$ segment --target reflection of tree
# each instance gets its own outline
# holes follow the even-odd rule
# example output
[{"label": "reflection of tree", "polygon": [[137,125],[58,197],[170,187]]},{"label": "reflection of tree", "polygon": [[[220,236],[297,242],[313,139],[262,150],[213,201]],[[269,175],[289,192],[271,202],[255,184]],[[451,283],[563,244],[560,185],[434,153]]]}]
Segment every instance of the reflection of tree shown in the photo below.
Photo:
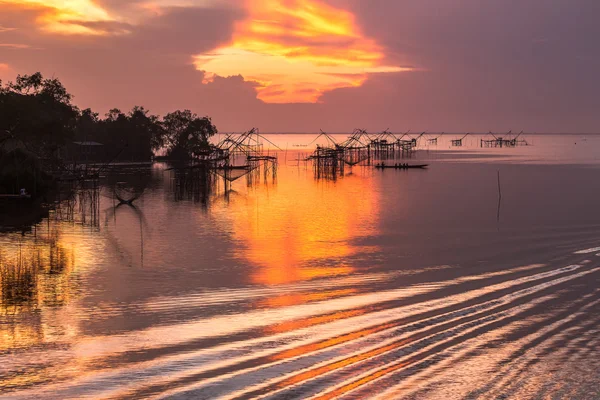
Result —
[{"label": "reflection of tree", "polygon": [[0,281],[2,306],[9,307],[26,306],[36,308],[44,304],[56,306],[64,304],[70,296],[69,276],[74,266],[74,261],[72,256],[60,243],[58,231],[50,229],[48,238],[37,237],[30,243],[18,244],[18,249],[10,253],[15,255],[8,257],[0,254]]},{"label": "reflection of tree", "polygon": [[7,307],[13,306],[26,303],[32,303],[36,300],[37,296],[38,277],[37,276],[38,270],[37,266],[33,260],[26,261],[20,256],[16,263],[9,263],[0,258],[0,285],[2,304]]},{"label": "reflection of tree", "polygon": [[0,320],[4,320],[0,327],[0,352],[36,345],[48,339],[48,334],[52,334],[51,329],[45,322],[49,316],[54,314],[58,307],[62,307],[69,303],[76,288],[72,278],[75,271],[74,251],[70,251],[63,239],[55,221],[48,220],[48,232],[40,232],[43,225],[38,226],[38,233],[34,236],[22,237],[18,234],[3,238],[9,240],[3,244],[0,254]]}]

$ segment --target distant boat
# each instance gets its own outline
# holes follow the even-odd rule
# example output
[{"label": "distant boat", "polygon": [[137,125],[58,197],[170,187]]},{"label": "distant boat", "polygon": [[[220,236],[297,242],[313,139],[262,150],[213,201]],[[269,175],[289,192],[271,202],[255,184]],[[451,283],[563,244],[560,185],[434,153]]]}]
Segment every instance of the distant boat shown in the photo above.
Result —
[{"label": "distant boat", "polygon": [[25,195],[19,194],[15,195],[7,194],[0,194],[0,199],[7,200],[28,200],[32,198],[32,196],[28,194],[23,194]]},{"label": "distant boat", "polygon": [[251,168],[251,166],[249,165],[233,166],[227,165],[229,166],[222,166],[216,167],[213,169],[222,171],[235,170],[250,170]]},{"label": "distant boat", "polygon": [[428,167],[430,165],[426,164],[405,164],[389,165],[377,164],[374,168],[381,169],[424,169]]}]

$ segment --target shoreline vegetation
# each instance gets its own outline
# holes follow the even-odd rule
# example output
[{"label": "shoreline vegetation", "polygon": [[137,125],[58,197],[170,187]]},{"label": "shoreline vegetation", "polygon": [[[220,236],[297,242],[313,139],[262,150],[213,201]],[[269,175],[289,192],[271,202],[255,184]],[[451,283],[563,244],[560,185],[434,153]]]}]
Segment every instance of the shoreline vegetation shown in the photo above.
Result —
[{"label": "shoreline vegetation", "polygon": [[79,179],[88,175],[88,164],[105,165],[111,163],[150,162],[154,159],[188,162],[200,156],[210,149],[209,139],[217,133],[217,129],[209,117],[201,117],[188,110],[177,110],[162,117],[151,114],[145,107],[137,106],[127,113],[115,108],[109,111],[103,118],[90,109],[80,109],[72,103],[73,97],[57,78],[47,79],[40,72],[29,75],[18,75],[14,82],[0,83],[0,201],[43,197],[56,187],[57,181]]}]

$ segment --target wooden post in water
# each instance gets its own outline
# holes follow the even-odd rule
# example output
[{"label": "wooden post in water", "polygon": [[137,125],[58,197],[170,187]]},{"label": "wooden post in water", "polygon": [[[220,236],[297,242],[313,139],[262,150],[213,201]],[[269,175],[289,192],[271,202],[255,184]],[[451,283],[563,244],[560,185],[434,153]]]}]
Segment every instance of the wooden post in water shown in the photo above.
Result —
[{"label": "wooden post in water", "polygon": [[498,191],[498,200],[497,219],[498,224],[500,220],[500,213],[502,196],[500,178],[500,172],[498,169],[497,173]]}]

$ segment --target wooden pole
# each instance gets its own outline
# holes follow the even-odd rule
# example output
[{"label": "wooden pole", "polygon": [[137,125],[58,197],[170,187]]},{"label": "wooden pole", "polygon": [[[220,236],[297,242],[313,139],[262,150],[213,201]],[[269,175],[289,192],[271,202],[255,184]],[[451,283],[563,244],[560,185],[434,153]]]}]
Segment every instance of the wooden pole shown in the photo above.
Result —
[{"label": "wooden pole", "polygon": [[497,219],[498,224],[500,220],[501,201],[502,199],[501,185],[500,180],[500,172],[498,169],[497,173],[498,189],[498,200]]}]

